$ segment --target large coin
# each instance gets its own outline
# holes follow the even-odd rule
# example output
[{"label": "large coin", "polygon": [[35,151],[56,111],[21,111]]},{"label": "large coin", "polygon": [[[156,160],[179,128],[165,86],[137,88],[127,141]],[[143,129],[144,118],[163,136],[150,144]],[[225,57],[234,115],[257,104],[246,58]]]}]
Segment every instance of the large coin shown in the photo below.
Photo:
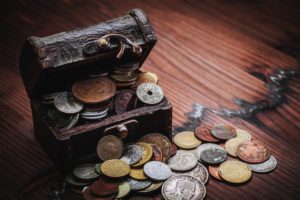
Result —
[{"label": "large coin", "polygon": [[157,75],[155,73],[149,72],[143,72],[139,73],[139,76],[137,82],[139,86],[140,84],[149,82],[151,83],[158,84],[159,79]]},{"label": "large coin", "polygon": [[152,160],[157,161],[162,161],[162,152],[160,148],[156,145],[155,144],[151,144],[152,149],[153,153],[153,157]]},{"label": "large coin", "polygon": [[209,166],[208,168],[209,172],[211,175],[213,177],[218,180],[223,180],[219,174],[219,166]]},{"label": "large coin", "polygon": [[228,161],[226,161],[219,166],[219,173],[222,178],[223,179],[231,183],[242,183],[247,181],[251,178],[252,174],[251,170],[247,164],[240,161],[230,160]]},{"label": "large coin", "polygon": [[93,183],[90,187],[92,193],[99,196],[108,196],[114,194],[116,194],[118,192],[119,184],[118,182],[114,182],[107,179],[101,178],[100,179]]},{"label": "large coin", "polygon": [[187,171],[192,169],[197,165],[198,161],[197,156],[193,152],[181,150],[178,150],[176,155],[170,158],[169,161],[168,165],[172,170],[179,171]]},{"label": "large coin", "polygon": [[141,147],[137,145],[129,145],[124,148],[124,152],[122,158],[120,159],[126,162],[130,165],[137,163],[140,159],[141,161],[142,155],[143,157],[143,152]]},{"label": "large coin", "polygon": [[269,159],[262,163],[256,164],[248,164],[252,171],[260,173],[266,173],[272,171],[276,168],[277,164],[277,161],[275,157],[271,155]]},{"label": "large coin", "polygon": [[121,140],[117,137],[113,135],[108,135],[103,137],[98,141],[97,148],[97,153],[98,157],[104,161],[112,159],[117,159],[121,157],[123,152],[123,144]]},{"label": "large coin", "polygon": [[252,137],[250,133],[248,131],[240,129],[236,129],[237,134],[236,137],[239,138],[249,141],[253,138]]},{"label": "large coin", "polygon": [[158,146],[162,151],[162,162],[164,162],[166,163],[169,158],[170,154],[171,144],[168,138],[165,136],[159,133],[150,133],[141,138],[139,141],[151,144],[154,144]]},{"label": "large coin", "polygon": [[102,77],[100,78],[88,79],[77,81],[72,87],[72,91],[75,98],[82,102],[86,104],[93,104],[102,102],[111,98],[115,95],[116,91],[116,86],[112,81],[107,78]]},{"label": "large coin", "polygon": [[126,90],[125,91],[121,91],[116,97],[114,106],[116,114],[120,114],[124,113],[129,110],[134,108],[133,103],[133,102],[135,95],[132,91]]},{"label": "large coin", "polygon": [[83,108],[83,104],[79,103],[76,99],[75,100],[72,94],[68,92],[64,92],[55,97],[54,104],[56,109],[63,113],[68,114],[74,114],[80,112]]},{"label": "large coin", "polygon": [[218,142],[220,141],[216,138],[212,136],[211,131],[211,127],[209,126],[203,125],[201,125],[196,128],[194,133],[196,137],[200,140],[202,140],[208,142]]},{"label": "large coin", "polygon": [[157,161],[151,161],[147,163],[146,163],[143,168],[146,175],[153,180],[158,181],[162,181],[168,179],[171,175],[172,173],[170,167],[164,163]]},{"label": "large coin", "polygon": [[151,185],[152,182],[149,180],[140,180],[140,181],[129,178],[127,180],[130,185],[132,191],[133,190],[141,190],[146,188]]},{"label": "large coin", "polygon": [[101,172],[105,175],[109,177],[116,178],[123,177],[129,174],[130,170],[130,166],[124,161],[116,159],[110,159],[112,160],[105,161],[101,166]]},{"label": "large coin", "polygon": [[218,124],[214,126],[213,127],[211,131],[212,135],[217,138],[223,140],[227,140],[232,138],[236,136],[237,133],[236,132],[235,128],[229,125],[222,124]]},{"label": "large coin", "polygon": [[193,132],[188,131],[185,131],[178,133],[174,136],[173,140],[176,145],[181,148],[186,149],[193,149],[197,147],[201,144],[201,141],[196,138]]},{"label": "large coin", "polygon": [[162,186],[163,182],[153,182],[150,186],[142,190],[138,191],[138,193],[148,193],[153,192],[157,190]]},{"label": "large coin", "polygon": [[115,198],[115,199],[119,199],[123,198],[129,194],[131,189],[130,190],[130,185],[127,181],[123,181],[125,182],[122,182],[119,186],[118,192]]},{"label": "large coin", "polygon": [[255,140],[244,143],[243,143],[238,146],[237,154],[240,159],[249,163],[260,163],[265,161],[269,159],[270,157],[270,151],[262,142]]},{"label": "large coin", "polygon": [[235,137],[235,138],[230,139],[226,141],[225,145],[225,149],[229,155],[234,156],[232,157],[237,157],[237,150],[239,145],[245,142],[246,142],[248,141],[242,138]]},{"label": "large coin", "polygon": [[152,158],[153,153],[151,145],[143,142],[139,142],[135,144],[139,146],[140,146],[142,150],[143,154],[142,152],[142,158],[136,163],[131,166],[135,167],[139,167],[143,165],[147,162]]},{"label": "large coin", "polygon": [[110,200],[114,199],[116,195],[114,194],[107,196],[104,197],[104,196],[101,197],[93,194],[91,191],[90,187],[86,187],[83,191],[82,196],[83,194],[83,199],[86,200]]},{"label": "large coin", "polygon": [[137,168],[131,168],[129,174],[129,176],[137,180],[147,180],[148,178],[145,174],[143,169]]},{"label": "large coin", "polygon": [[197,179],[203,183],[205,184],[208,180],[208,172],[206,168],[203,164],[200,163],[199,162],[195,168],[188,172],[182,173],[176,172],[173,174],[178,175],[182,174],[184,175],[188,175],[193,177]]},{"label": "large coin", "polygon": [[191,176],[185,175],[175,175],[177,176],[173,176],[166,181],[165,182],[162,187],[162,191],[163,197],[167,200],[175,200],[179,199],[190,200],[203,200],[206,194],[206,189],[203,183],[201,182],[197,179]]},{"label": "large coin", "polygon": [[86,182],[91,181],[97,179],[99,176],[99,174],[95,172],[94,168],[95,164],[83,164],[77,167],[73,170],[73,175],[74,173],[75,177],[81,180],[88,181]]},{"label": "large coin", "polygon": [[227,159],[227,155],[226,151],[215,148],[211,148],[203,151],[200,156],[201,160],[205,162],[205,163],[212,164],[218,164],[223,162]]},{"label": "large coin", "polygon": [[199,160],[201,163],[201,161],[200,157],[203,151],[207,149],[213,148],[217,148],[218,149],[226,151],[225,150],[225,149],[219,145],[211,143],[206,143],[199,145],[196,150],[196,153]]},{"label": "large coin", "polygon": [[156,104],[162,101],[164,95],[163,91],[161,87],[153,83],[142,83],[142,84],[138,86],[136,91],[138,99],[144,103],[149,104]]}]

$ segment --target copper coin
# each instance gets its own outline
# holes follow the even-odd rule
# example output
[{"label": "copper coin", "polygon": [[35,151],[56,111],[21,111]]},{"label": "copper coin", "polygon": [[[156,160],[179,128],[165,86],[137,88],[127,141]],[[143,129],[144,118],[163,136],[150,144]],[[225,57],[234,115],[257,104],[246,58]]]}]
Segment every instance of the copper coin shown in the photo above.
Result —
[{"label": "copper coin", "polygon": [[174,156],[177,152],[177,147],[174,142],[173,144],[172,142],[170,152],[170,156]]},{"label": "copper coin", "polygon": [[114,182],[108,179],[100,178],[97,181],[92,184],[91,184],[90,188],[91,192],[95,195],[102,196],[108,196],[117,193],[119,188],[119,183],[118,182]]},{"label": "copper coin", "polygon": [[270,150],[261,142],[257,140],[253,140],[239,145],[237,151],[237,156],[242,160],[249,163],[260,163],[265,161],[269,159],[270,157]]},{"label": "copper coin", "polygon": [[155,161],[162,161],[162,152],[160,148],[156,145],[155,144],[151,144],[153,153],[153,156],[152,160]]},{"label": "copper coin", "polygon": [[124,91],[122,91],[116,96],[115,101],[115,110],[116,114],[120,114],[124,113],[129,110],[132,109],[133,109],[133,100],[135,96],[135,95],[132,91],[126,90]]},{"label": "copper coin", "polygon": [[195,132],[194,132],[196,137],[201,140],[208,142],[218,142],[220,141],[216,138],[212,136],[211,131],[211,127],[209,126],[202,125],[198,126],[195,130]]},{"label": "copper coin", "polygon": [[219,166],[210,166],[209,165],[208,170],[212,177],[213,177],[218,180],[223,180],[219,174]]},{"label": "copper coin", "polygon": [[122,156],[123,150],[123,144],[121,140],[117,137],[113,135],[108,135],[106,136],[105,136],[98,141],[97,148],[97,154],[101,160],[106,161],[112,159],[118,159]]},{"label": "copper coin", "polygon": [[89,187],[88,187],[84,189],[83,192],[83,196],[84,200],[109,200],[114,199],[116,195],[115,194],[103,197],[100,197],[95,195],[91,192],[91,188]]},{"label": "copper coin", "polygon": [[168,138],[165,136],[159,133],[150,133],[141,138],[139,141],[151,144],[155,144],[156,145],[161,149],[162,153],[162,162],[167,162],[168,158],[169,160],[170,154],[171,144]]},{"label": "copper coin", "polygon": [[229,125],[222,124],[218,124],[214,126],[211,130],[212,135],[217,138],[223,140],[227,140],[232,138],[236,136],[237,135],[236,130],[235,128]]},{"label": "copper coin", "polygon": [[108,78],[100,77],[101,78],[87,79],[86,79],[78,81],[73,85],[72,90],[74,97],[85,104],[93,104],[102,102],[111,98],[115,95],[116,91],[116,85],[110,80]]}]

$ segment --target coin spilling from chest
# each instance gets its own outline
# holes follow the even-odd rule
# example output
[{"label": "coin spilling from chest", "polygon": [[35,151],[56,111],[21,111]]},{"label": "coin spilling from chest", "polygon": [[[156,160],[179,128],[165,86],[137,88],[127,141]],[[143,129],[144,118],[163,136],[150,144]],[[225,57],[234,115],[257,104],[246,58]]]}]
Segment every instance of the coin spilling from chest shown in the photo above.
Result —
[{"label": "coin spilling from chest", "polygon": [[124,148],[124,152],[122,158],[120,159],[126,162],[130,165],[134,164],[141,160],[141,159],[143,155],[143,151],[141,147],[137,145],[129,145]]},{"label": "coin spilling from chest", "polygon": [[91,187],[88,187],[84,189],[83,192],[83,199],[86,200],[111,200],[115,198],[116,194],[114,194],[107,196],[100,196],[96,195],[91,192]]},{"label": "coin spilling from chest", "polygon": [[149,105],[157,104],[163,100],[164,94],[162,88],[156,84],[152,83],[142,83],[142,84],[138,86],[136,91],[138,99],[142,102],[146,104],[151,104]]},{"label": "coin spilling from chest", "polygon": [[157,161],[151,161],[147,163],[146,163],[143,168],[146,175],[153,180],[158,181],[162,181],[167,179],[172,175],[170,167],[164,163]]},{"label": "coin spilling from chest", "polygon": [[90,189],[93,194],[99,196],[108,196],[117,193],[119,188],[119,183],[117,182],[111,181],[107,179],[101,178],[100,179],[96,181],[92,184],[91,183]]},{"label": "coin spilling from chest", "polygon": [[124,161],[116,159],[110,159],[112,160],[105,161],[101,166],[101,172],[105,175],[112,178],[118,178],[123,177],[129,174],[130,170],[130,166]]},{"label": "coin spilling from chest", "polygon": [[130,171],[129,175],[130,177],[135,179],[138,180],[147,180],[148,178],[145,174],[143,169],[141,168],[131,168]]},{"label": "coin spilling from chest", "polygon": [[123,181],[123,182],[119,184],[117,196],[116,194],[115,199],[119,199],[123,198],[129,194],[130,192],[130,185],[127,181]]},{"label": "coin spilling from chest", "polygon": [[208,142],[219,142],[220,140],[212,136],[211,129],[211,127],[206,125],[201,125],[196,128],[194,133],[196,137],[200,140],[202,140]]},{"label": "coin spilling from chest", "polygon": [[163,182],[152,182],[151,185],[144,189],[143,190],[139,190],[138,193],[143,193],[141,194],[149,193],[153,193],[153,192],[158,190],[162,186]]},{"label": "coin spilling from chest", "polygon": [[258,173],[267,173],[274,170],[275,169],[277,165],[277,161],[275,157],[271,155],[269,159],[264,162],[256,164],[248,164],[251,170]]},{"label": "coin spilling from chest", "polygon": [[153,153],[153,155],[152,160],[157,161],[162,161],[163,156],[162,158],[162,152],[160,148],[156,145],[155,144],[151,144],[152,149]]},{"label": "coin spilling from chest", "polygon": [[75,177],[81,180],[87,181],[91,181],[94,180],[99,177],[99,174],[96,173],[94,169],[95,164],[83,164],[77,167],[73,170],[73,175],[74,173]]},{"label": "coin spilling from chest", "polygon": [[113,135],[108,135],[103,137],[98,141],[97,146],[97,154],[100,159],[104,161],[112,159],[117,159],[121,157],[123,152],[123,144],[121,140],[117,137]]},{"label": "coin spilling from chest", "polygon": [[147,162],[152,158],[153,153],[151,145],[143,142],[140,142],[136,143],[136,145],[140,146],[142,150],[142,158],[136,163],[131,166],[135,167],[139,167],[143,165]]},{"label": "coin spilling from chest", "polygon": [[212,149],[207,149],[202,152],[200,156],[201,160],[208,164],[215,165],[213,164],[218,164],[223,162],[227,159],[227,155],[226,151],[218,149],[219,148],[210,148]]},{"label": "coin spilling from chest", "polygon": [[205,166],[202,164],[198,162],[197,166],[190,171],[182,173],[178,172],[174,172],[175,176],[176,175],[182,174],[191,176],[197,179],[203,183],[205,184],[208,180],[209,174],[208,176],[208,172]]},{"label": "coin spilling from chest", "polygon": [[257,140],[253,140],[246,143],[243,143],[238,146],[237,153],[238,157],[242,160],[249,163],[260,163],[264,162],[270,158],[270,151],[268,147],[266,147],[266,145],[261,142]]},{"label": "coin spilling from chest", "polygon": [[73,173],[69,174],[66,177],[66,182],[72,186],[79,188],[81,188],[85,186],[89,185],[93,182],[87,182],[86,180],[82,181],[81,181],[77,178],[75,177]]},{"label": "coin spilling from chest", "polygon": [[153,183],[149,180],[137,180],[130,178],[128,178],[127,181],[130,185],[131,190],[135,191],[144,189],[150,186]]},{"label": "coin spilling from chest", "polygon": [[179,147],[185,149],[193,149],[197,147],[201,144],[201,141],[196,138],[193,132],[187,131],[182,131],[184,132],[177,133],[174,137],[174,143]]},{"label": "coin spilling from chest", "polygon": [[139,76],[137,81],[138,85],[143,84],[141,83],[146,83],[150,82],[151,83],[158,84],[159,79],[157,75],[155,73],[149,72],[142,72],[138,74],[140,75]]},{"label": "coin spilling from chest", "polygon": [[168,164],[168,165],[172,170],[179,171],[187,171],[192,169],[197,165],[198,161],[197,156],[193,152],[181,150],[178,150],[176,155],[170,158]]},{"label": "coin spilling from chest", "polygon": [[240,161],[230,160],[228,161],[226,161],[219,166],[219,173],[222,178],[223,179],[231,183],[243,183],[247,181],[251,178],[252,174],[251,170],[247,164]]},{"label": "coin spilling from chest", "polygon": [[237,133],[236,132],[235,128],[229,125],[222,124],[218,124],[214,126],[213,127],[211,130],[212,135],[217,138],[221,140],[227,140],[232,138],[236,136]]},{"label": "coin spilling from chest", "polygon": [[124,90],[117,94],[117,95],[115,99],[115,105],[114,103],[115,111],[118,114],[126,113],[125,112],[134,108],[134,104],[135,94],[134,95],[133,91],[128,90]]},{"label": "coin spilling from chest", "polygon": [[84,106],[75,99],[74,98],[72,94],[68,92],[63,92],[55,97],[54,104],[56,109],[63,113],[68,114],[74,114],[79,112],[82,110]]}]

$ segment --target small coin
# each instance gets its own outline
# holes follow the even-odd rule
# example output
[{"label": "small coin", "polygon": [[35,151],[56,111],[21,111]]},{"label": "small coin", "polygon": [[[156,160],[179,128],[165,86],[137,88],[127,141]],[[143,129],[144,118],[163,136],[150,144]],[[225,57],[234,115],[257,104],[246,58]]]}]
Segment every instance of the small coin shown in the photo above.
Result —
[{"label": "small coin", "polygon": [[87,104],[93,104],[102,102],[111,98],[115,95],[116,91],[116,86],[112,81],[107,78],[103,77],[98,78],[88,79],[78,81],[72,86],[72,90],[73,94],[77,100],[78,99],[81,102]]},{"label": "small coin", "polygon": [[104,161],[112,159],[117,159],[121,157],[123,152],[123,144],[121,140],[117,137],[113,135],[108,135],[103,137],[98,141],[97,148],[97,154],[100,159]]},{"label": "small coin", "polygon": [[131,169],[130,170],[129,175],[130,177],[135,179],[138,180],[147,180],[148,178],[145,174],[143,169],[137,168],[133,168]]},{"label": "small coin", "polygon": [[75,174],[70,173],[72,174],[68,174],[66,177],[66,182],[72,186],[75,187],[83,187],[88,185],[92,182],[80,181],[77,179],[76,178],[74,175]]},{"label": "small coin", "polygon": [[80,103],[76,100],[74,98],[72,94],[68,92],[64,92],[55,97],[54,104],[56,109],[63,113],[68,114],[74,114],[80,112],[83,108],[83,104]]},{"label": "small coin", "polygon": [[249,163],[260,163],[264,162],[270,158],[270,150],[261,142],[257,140],[253,140],[251,141],[246,142],[248,143],[243,143],[238,146],[237,153],[238,157],[242,160]]},{"label": "small coin", "polygon": [[102,196],[108,196],[114,194],[116,194],[118,192],[119,184],[118,182],[114,182],[107,179],[101,178],[91,184],[90,188],[91,192],[95,195]]},{"label": "small coin", "polygon": [[249,141],[253,138],[252,137],[250,133],[248,131],[240,129],[236,129],[237,134],[236,137],[239,138]]},{"label": "small coin", "polygon": [[210,126],[202,125],[201,125],[196,128],[194,133],[196,137],[200,140],[202,140],[208,142],[218,142],[221,141],[216,138],[212,136],[211,132],[211,128]]},{"label": "small coin", "polygon": [[173,176],[166,181],[165,182],[162,187],[162,194],[165,199],[170,200],[184,199],[185,200],[203,200],[206,194],[206,189],[204,184],[197,179],[191,176],[185,175],[175,175],[177,176]]},{"label": "small coin", "polygon": [[227,140],[232,138],[236,136],[237,133],[236,132],[235,128],[229,125],[222,124],[218,124],[214,126],[213,127],[211,130],[212,135],[217,138],[221,140]]},{"label": "small coin", "polygon": [[137,145],[129,145],[124,148],[124,152],[122,158],[120,159],[126,162],[130,165],[134,164],[141,160],[142,156],[143,156],[143,152],[141,147]]},{"label": "small coin", "polygon": [[177,146],[173,143],[172,142],[170,152],[170,156],[174,156],[177,152]]},{"label": "small coin", "polygon": [[161,87],[153,83],[142,83],[142,84],[138,86],[136,92],[138,99],[144,103],[149,104],[156,104],[162,101],[164,95],[163,91]]},{"label": "small coin", "polygon": [[179,171],[187,171],[192,169],[197,165],[198,161],[197,156],[193,152],[181,150],[178,150],[176,155],[170,158],[169,161],[168,165],[172,170]]},{"label": "small coin", "polygon": [[142,190],[138,191],[138,193],[144,193],[142,194],[147,193],[148,193],[156,191],[160,188],[161,188],[161,187],[163,183],[164,182],[153,182],[150,186]]},{"label": "small coin", "polygon": [[214,164],[218,164],[223,162],[227,159],[227,155],[226,151],[221,150],[216,148],[212,148],[203,151],[200,156],[201,160],[205,162],[206,163],[213,165]]},{"label": "small coin", "polygon": [[198,162],[197,166],[195,168],[188,172],[182,173],[176,172],[173,174],[178,175],[182,174],[191,176],[198,179],[200,181],[205,184],[208,180],[208,172],[205,166],[202,164]]},{"label": "small coin", "polygon": [[146,175],[153,180],[158,181],[162,181],[168,179],[171,175],[172,173],[170,167],[164,163],[157,161],[151,161],[147,163],[146,163],[143,168]]},{"label": "small coin", "polygon": [[151,133],[142,137],[139,141],[151,144],[155,144],[156,145],[161,149],[162,153],[162,162],[166,163],[170,156],[171,143],[170,143],[169,139],[165,136],[159,133]]},{"label": "small coin", "polygon": [[193,132],[188,131],[185,131],[178,133],[174,136],[173,140],[176,145],[181,148],[186,149],[193,149],[197,147],[201,144],[201,141],[196,138]]},{"label": "small coin", "polygon": [[75,177],[81,180],[88,181],[86,182],[91,181],[97,179],[99,176],[100,175],[96,173],[94,169],[95,164],[83,164],[77,167],[73,170],[73,173]]},{"label": "small coin", "polygon": [[94,168],[96,172],[100,175],[102,175],[101,168],[102,163],[97,163]]},{"label": "small coin", "polygon": [[199,160],[201,162],[200,156],[203,151],[207,149],[216,148],[222,150],[226,151],[225,150],[225,149],[219,145],[212,143],[206,143],[199,145],[196,150],[196,153]]},{"label": "small coin", "polygon": [[130,185],[131,190],[135,191],[136,190],[141,190],[146,188],[150,186],[152,182],[149,180],[137,180],[130,178],[127,179],[127,180]]},{"label": "small coin", "polygon": [[208,168],[209,172],[211,175],[213,177],[218,180],[222,180],[221,181],[223,180],[219,174],[219,166],[209,166]]},{"label": "small coin", "polygon": [[106,197],[102,196],[102,197],[94,195],[91,191],[90,187],[88,187],[84,189],[82,195],[83,195],[83,199],[86,200],[109,200],[114,199],[115,195],[116,194],[113,194],[109,196],[104,196]]},{"label": "small coin", "polygon": [[105,161],[101,166],[101,172],[105,175],[109,177],[116,178],[123,177],[129,174],[130,170],[130,166],[124,161],[116,159],[110,159],[112,160]]},{"label": "small coin", "polygon": [[120,184],[119,185],[118,192],[115,198],[118,199],[124,198],[124,197],[128,195],[131,189],[130,188],[130,184],[126,181],[125,181]]},{"label": "small coin", "polygon": [[274,170],[275,169],[277,165],[277,161],[275,157],[271,155],[269,159],[262,163],[256,164],[248,164],[251,170],[258,173],[267,173]]},{"label": "small coin", "polygon": [[162,152],[160,148],[156,145],[154,144],[150,144],[152,148],[153,153],[153,157],[152,160],[157,161],[162,161]]},{"label": "small coin", "polygon": [[140,146],[142,150],[143,154],[142,152],[142,158],[136,163],[131,166],[135,167],[139,167],[143,165],[147,162],[152,158],[153,153],[151,145],[143,142],[139,142],[135,144],[139,146]]},{"label": "small coin", "polygon": [[159,79],[157,75],[155,73],[149,72],[143,72],[139,73],[139,76],[137,82],[139,86],[140,84],[149,82],[151,83],[158,84]]},{"label": "small coin", "polygon": [[248,141],[242,138],[234,137],[236,138],[232,138],[226,141],[225,145],[225,149],[229,155],[234,156],[232,157],[237,157],[237,150],[239,145],[245,142],[246,142]]},{"label": "small coin", "polygon": [[228,161],[226,161],[219,166],[219,175],[220,175],[222,179],[231,183],[242,183],[247,181],[251,178],[252,174],[251,170],[247,164],[240,161],[230,160]]},{"label": "small coin", "polygon": [[116,95],[115,102],[114,106],[116,114],[120,114],[124,113],[129,110],[133,109],[134,106],[133,105],[135,94],[131,91],[127,90],[123,90],[125,91],[121,91],[117,96]]}]

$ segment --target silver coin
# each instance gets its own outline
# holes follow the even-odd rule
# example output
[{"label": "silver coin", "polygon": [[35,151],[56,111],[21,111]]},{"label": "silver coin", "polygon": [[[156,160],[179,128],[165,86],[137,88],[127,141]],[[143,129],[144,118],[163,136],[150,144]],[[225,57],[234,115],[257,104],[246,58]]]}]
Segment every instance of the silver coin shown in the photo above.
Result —
[{"label": "silver coin", "polygon": [[99,116],[106,115],[108,111],[108,108],[105,109],[101,111],[88,111],[84,110],[81,114],[81,116],[91,117],[95,117]]},{"label": "silver coin", "polygon": [[79,119],[79,113],[72,115],[71,118],[70,122],[64,127],[62,128],[65,129],[69,129],[75,126],[77,123]]},{"label": "silver coin", "polygon": [[83,104],[80,103],[76,100],[74,98],[72,94],[73,93],[65,92],[55,97],[54,104],[57,110],[66,114],[74,114],[80,112],[83,108]]},{"label": "silver coin", "polygon": [[207,149],[214,148],[220,149],[226,151],[224,148],[219,145],[212,143],[206,143],[199,145],[196,149],[196,153],[198,158],[200,162],[202,162],[200,158],[202,152]]},{"label": "silver coin", "polygon": [[73,173],[75,177],[81,180],[87,181],[91,181],[96,179],[100,176],[99,175],[95,170],[95,164],[83,164],[77,167],[73,170]]},{"label": "silver coin", "polygon": [[152,83],[143,83],[139,85],[136,92],[137,94],[138,99],[144,103],[149,104],[156,104],[162,101],[164,94],[162,88],[156,84]]},{"label": "silver coin", "polygon": [[81,118],[88,120],[99,120],[105,118],[107,115],[107,113],[102,114],[104,115],[94,116],[89,116],[81,115]]},{"label": "silver coin", "polygon": [[141,190],[146,188],[152,184],[153,183],[149,180],[137,180],[130,178],[128,178],[127,181],[130,185],[131,190]]},{"label": "silver coin", "polygon": [[56,97],[57,96],[61,94],[62,93],[64,92],[53,92],[55,93],[51,93],[43,95],[42,94],[42,99],[46,101],[48,100],[52,101],[50,100],[53,100],[53,102]]},{"label": "silver coin", "polygon": [[144,173],[150,178],[156,181],[162,181],[168,179],[171,175],[172,174],[171,170],[169,166],[162,162],[156,161],[151,161],[147,163],[146,163],[143,168],[144,169]]},{"label": "silver coin", "polygon": [[256,164],[248,164],[251,170],[255,172],[262,173],[266,173],[271,171],[275,169],[277,165],[277,161],[275,157],[271,155],[269,159],[266,161],[262,163]]},{"label": "silver coin", "polygon": [[172,157],[169,160],[168,165],[172,170],[179,171],[187,171],[192,169],[197,165],[198,161],[197,157],[194,152],[182,150],[178,150],[176,154]]},{"label": "silver coin", "polygon": [[100,175],[102,175],[101,168],[102,163],[97,163],[94,168],[95,171]]},{"label": "silver coin", "polygon": [[173,175],[188,175],[193,177],[197,179],[203,183],[207,183],[209,175],[208,171],[204,165],[198,162],[197,166],[192,170],[188,172],[183,173],[177,172],[173,172]]},{"label": "silver coin", "polygon": [[66,182],[71,185],[75,187],[83,187],[88,185],[92,183],[90,182],[86,182],[77,180],[76,177],[75,178],[73,174],[68,174],[66,177]]},{"label": "silver coin", "polygon": [[137,145],[129,145],[124,148],[123,155],[120,159],[126,162],[130,165],[137,163],[142,157],[143,156],[143,152],[141,147]]},{"label": "silver coin", "polygon": [[175,175],[177,176],[173,176],[166,181],[165,182],[162,187],[162,193],[163,197],[167,200],[201,200],[205,197],[206,193],[206,189],[204,184],[202,182],[195,178],[191,176],[185,175]]},{"label": "silver coin", "polygon": [[[48,116],[53,123],[55,128],[61,129],[64,128],[70,128],[74,126],[75,126],[78,120],[78,114],[74,115],[67,115],[63,113],[62,113],[55,109],[49,109],[48,112]],[[76,120],[77,118],[77,121]]]},{"label": "silver coin", "polygon": [[216,148],[211,148],[203,151],[200,156],[201,160],[205,162],[205,163],[212,164],[219,164],[223,162],[227,159],[227,152],[223,150]]}]

